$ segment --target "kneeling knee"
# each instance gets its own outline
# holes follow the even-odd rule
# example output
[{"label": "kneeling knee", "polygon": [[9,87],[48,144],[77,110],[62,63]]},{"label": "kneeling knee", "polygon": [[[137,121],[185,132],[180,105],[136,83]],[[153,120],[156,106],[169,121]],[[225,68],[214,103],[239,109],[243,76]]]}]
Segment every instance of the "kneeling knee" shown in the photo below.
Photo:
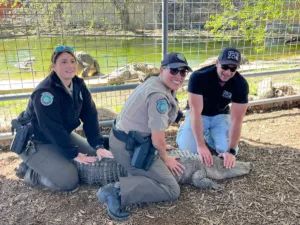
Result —
[{"label": "kneeling knee", "polygon": [[63,191],[68,192],[75,190],[78,186],[79,182],[78,176],[76,176],[65,180],[67,181],[57,185],[59,190],[59,191]]},{"label": "kneeling knee", "polygon": [[79,182],[79,178],[78,173],[76,168],[73,168],[71,167],[63,173],[61,175],[61,179],[57,183],[57,185],[60,191],[72,191],[78,187]]}]

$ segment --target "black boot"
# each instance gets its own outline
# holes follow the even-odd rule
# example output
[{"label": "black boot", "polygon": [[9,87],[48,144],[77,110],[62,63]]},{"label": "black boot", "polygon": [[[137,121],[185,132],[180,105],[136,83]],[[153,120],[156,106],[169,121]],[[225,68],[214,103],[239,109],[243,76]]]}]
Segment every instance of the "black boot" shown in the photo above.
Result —
[{"label": "black boot", "polygon": [[18,167],[17,166],[14,170],[17,177],[21,179],[24,179],[26,173],[29,168],[27,164],[23,162],[21,162]]},{"label": "black boot", "polygon": [[97,196],[100,201],[106,205],[108,213],[109,216],[113,219],[120,221],[128,219],[128,218],[130,214],[131,213],[126,210],[121,209],[121,201],[119,183],[113,183],[105,185],[98,190]]},{"label": "black boot", "polygon": [[29,168],[26,173],[24,177],[24,180],[25,184],[26,184],[32,187],[42,187],[39,183],[39,174],[34,171],[30,168]]},{"label": "black boot", "polygon": [[26,173],[24,177],[24,183],[25,183],[30,186],[33,187],[43,188],[47,188],[51,190],[58,191],[68,191],[66,190],[61,189],[47,178],[42,176],[35,171],[30,168],[29,168]]}]

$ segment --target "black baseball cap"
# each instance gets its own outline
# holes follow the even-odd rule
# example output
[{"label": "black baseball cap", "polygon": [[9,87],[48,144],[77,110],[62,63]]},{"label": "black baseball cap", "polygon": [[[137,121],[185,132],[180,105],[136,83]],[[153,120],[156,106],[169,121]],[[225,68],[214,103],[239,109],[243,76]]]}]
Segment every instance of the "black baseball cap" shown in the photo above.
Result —
[{"label": "black baseball cap", "polygon": [[238,67],[240,66],[241,60],[241,54],[237,49],[230,47],[226,47],[228,48],[223,49],[218,58],[219,61],[221,65],[230,65],[228,64],[236,65]]},{"label": "black baseball cap", "polygon": [[173,69],[181,67],[185,67],[186,68],[191,72],[194,71],[188,65],[188,63],[184,55],[180,53],[175,52],[171,52],[171,53],[165,55],[162,61],[161,62],[161,66],[167,66]]}]

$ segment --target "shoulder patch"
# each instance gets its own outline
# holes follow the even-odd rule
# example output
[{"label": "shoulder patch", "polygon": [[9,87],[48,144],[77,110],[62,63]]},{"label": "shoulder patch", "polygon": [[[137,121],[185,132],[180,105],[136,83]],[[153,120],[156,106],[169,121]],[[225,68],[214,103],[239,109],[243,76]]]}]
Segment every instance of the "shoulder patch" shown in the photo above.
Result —
[{"label": "shoulder patch", "polygon": [[47,106],[51,105],[53,102],[53,100],[54,96],[49,92],[43,92],[41,95],[41,100],[40,100],[42,105]]},{"label": "shoulder patch", "polygon": [[167,112],[168,108],[168,103],[166,99],[161,99],[157,101],[156,108],[159,113],[163,114]]}]

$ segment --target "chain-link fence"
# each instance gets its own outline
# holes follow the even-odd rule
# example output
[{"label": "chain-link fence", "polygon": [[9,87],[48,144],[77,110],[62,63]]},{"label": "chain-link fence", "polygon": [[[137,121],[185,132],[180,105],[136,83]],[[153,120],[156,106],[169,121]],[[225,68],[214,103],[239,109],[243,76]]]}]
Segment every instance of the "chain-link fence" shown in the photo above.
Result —
[{"label": "chain-link fence", "polygon": [[[79,60],[78,75],[84,77],[89,87],[94,87],[141,82],[149,73],[158,72],[162,55],[163,44],[167,44],[168,52],[176,51],[181,52],[185,55],[193,69],[200,68],[215,63],[217,56],[224,47],[230,46],[237,47],[243,55],[243,61],[240,70],[241,74],[258,72],[296,69],[291,73],[282,73],[274,76],[268,75],[247,78],[250,86],[250,100],[254,100],[299,95],[300,79],[299,73],[300,55],[299,45],[300,35],[300,25],[299,21],[300,9],[299,1],[235,0],[214,0],[168,1],[167,16],[168,23],[162,20],[164,11],[162,1],[116,0],[93,0],[83,1],[74,0],[4,1],[0,2],[0,90],[2,97],[8,95],[16,96],[6,100],[0,101],[0,127],[6,132],[12,118],[26,108],[27,99],[16,99],[20,93],[30,93],[39,82],[48,75],[49,71],[51,53],[57,45],[68,45],[73,47]],[[92,94],[98,108],[107,108],[116,113],[120,111],[125,100],[133,89],[96,93]],[[187,95],[186,88],[178,92],[181,108],[185,106]],[[168,36],[163,37],[163,27],[167,28]]]}]

